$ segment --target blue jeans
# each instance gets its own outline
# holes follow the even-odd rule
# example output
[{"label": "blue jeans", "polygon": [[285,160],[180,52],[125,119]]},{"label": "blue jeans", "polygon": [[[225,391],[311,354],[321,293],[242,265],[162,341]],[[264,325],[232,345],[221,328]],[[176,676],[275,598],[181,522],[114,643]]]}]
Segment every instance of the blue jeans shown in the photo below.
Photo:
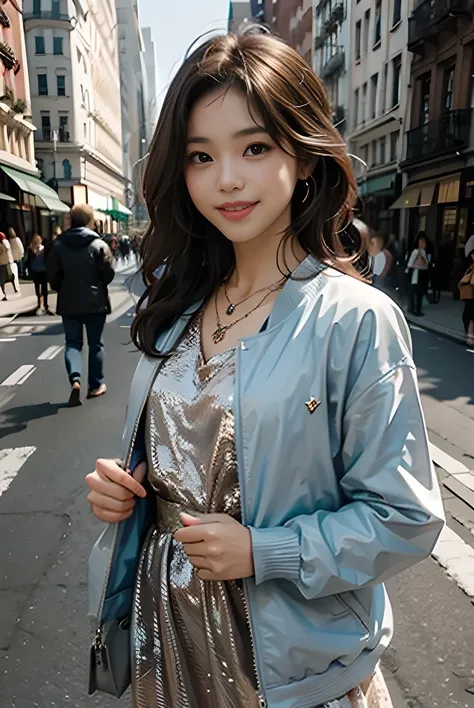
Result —
[{"label": "blue jeans", "polygon": [[102,339],[106,318],[105,312],[98,314],[88,314],[71,317],[62,317],[66,341],[65,354],[65,364],[71,385],[81,379],[82,367],[83,329],[85,325],[87,334],[88,350],[88,382],[89,390],[96,390],[103,382],[104,347]]}]

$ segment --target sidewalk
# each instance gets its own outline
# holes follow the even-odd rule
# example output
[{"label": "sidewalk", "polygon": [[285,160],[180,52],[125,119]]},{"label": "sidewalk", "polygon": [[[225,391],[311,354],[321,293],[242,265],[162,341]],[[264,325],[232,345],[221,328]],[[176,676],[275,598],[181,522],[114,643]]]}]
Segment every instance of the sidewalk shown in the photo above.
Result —
[{"label": "sidewalk", "polygon": [[439,303],[426,305],[423,309],[425,313],[423,317],[417,317],[406,312],[405,315],[408,322],[422,328],[436,333],[459,342],[464,343],[464,331],[462,320],[463,302],[454,300],[451,293],[442,293],[441,298]]}]

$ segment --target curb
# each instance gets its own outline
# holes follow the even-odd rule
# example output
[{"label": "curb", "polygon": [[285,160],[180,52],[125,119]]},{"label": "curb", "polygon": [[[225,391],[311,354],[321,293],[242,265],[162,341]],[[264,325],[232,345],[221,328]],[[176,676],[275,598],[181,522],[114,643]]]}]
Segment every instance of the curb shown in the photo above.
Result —
[{"label": "curb", "polygon": [[12,315],[1,316],[0,319],[0,329],[6,327],[12,323],[20,313],[16,313]]},{"label": "curb", "polygon": [[464,335],[434,323],[421,319],[423,318],[416,317],[408,313],[404,313],[406,319],[408,323],[418,326],[419,328],[439,335],[457,343],[465,344]]}]

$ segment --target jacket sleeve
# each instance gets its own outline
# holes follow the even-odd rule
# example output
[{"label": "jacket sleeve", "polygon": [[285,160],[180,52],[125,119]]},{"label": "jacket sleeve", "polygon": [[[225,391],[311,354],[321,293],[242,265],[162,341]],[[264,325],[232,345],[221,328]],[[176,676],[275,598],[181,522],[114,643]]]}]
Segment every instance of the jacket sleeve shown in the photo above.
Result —
[{"label": "jacket sleeve", "polygon": [[115,275],[114,260],[112,253],[109,247],[105,242],[101,241],[98,249],[96,253],[96,262],[100,278],[108,286],[113,280]]},{"label": "jacket sleeve", "polygon": [[[45,260],[47,279],[54,291],[59,292],[64,276],[63,270],[58,253],[57,244],[55,244]],[[30,259],[29,263],[31,263]]]},{"label": "jacket sleeve", "polygon": [[[426,430],[418,392],[415,367],[408,355],[362,388],[355,386],[355,396],[349,396],[342,423],[342,440],[340,452],[342,475],[339,482],[344,503],[337,511],[320,510],[310,515],[300,515],[291,519],[281,527],[262,529],[251,528],[256,584],[278,578],[292,581],[306,599],[331,595],[382,582],[428,556],[433,549],[444,523],[443,507],[437,480],[431,461]],[[367,384],[367,367],[376,368],[377,346],[373,354],[367,356],[357,378]]]}]

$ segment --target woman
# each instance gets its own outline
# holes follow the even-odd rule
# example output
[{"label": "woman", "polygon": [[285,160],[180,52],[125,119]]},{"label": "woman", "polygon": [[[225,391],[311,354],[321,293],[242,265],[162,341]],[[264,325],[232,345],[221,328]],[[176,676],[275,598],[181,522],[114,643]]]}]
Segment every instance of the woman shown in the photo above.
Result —
[{"label": "woman", "polygon": [[13,262],[11,248],[8,240],[4,233],[0,232],[0,285],[3,295],[2,301],[7,301],[5,286],[8,283],[12,283],[16,293],[17,292],[14,281]]},{"label": "woman", "polygon": [[386,286],[385,282],[390,272],[393,265],[393,256],[385,247],[385,242],[382,236],[378,235],[374,235],[370,238],[368,250],[371,260],[372,274],[373,272],[372,283],[374,286],[384,290]]},{"label": "woman", "polygon": [[14,229],[10,227],[7,233],[12,255],[14,280],[14,288],[16,293],[20,293],[19,286],[19,266],[24,256],[24,247],[22,241],[17,235]]},{"label": "woman", "polygon": [[465,255],[467,263],[466,272],[458,284],[461,300],[464,300],[464,308],[462,318],[465,331],[465,339],[467,346],[474,347],[474,234],[468,240],[465,246]]},{"label": "woman", "polygon": [[35,234],[32,239],[28,251],[28,270],[31,276],[35,286],[35,291],[37,299],[37,308],[36,315],[42,315],[48,312],[48,287],[45,260],[45,249],[43,245],[43,239],[39,234]]},{"label": "woman", "polygon": [[[132,631],[132,692],[134,708],[167,707],[322,706],[333,708],[386,708],[391,702],[377,666],[392,634],[391,615],[382,581],[430,554],[443,524],[440,495],[430,460],[406,325],[400,311],[383,295],[362,281],[345,257],[338,235],[347,224],[356,191],[350,160],[331,119],[331,110],[322,85],[296,51],[272,36],[249,34],[212,39],[187,58],[168,90],[150,153],[144,185],[151,221],[143,242],[144,272],[150,286],[133,323],[133,339],[145,354],[136,373],[128,409],[123,464],[101,459],[87,479],[91,506],[97,518],[114,523],[95,547],[90,560],[90,605],[102,625],[95,639],[91,690],[104,685],[101,656],[126,630],[131,594],[134,585]],[[139,515],[148,508],[153,513],[139,561],[129,544],[138,536]],[[126,671],[116,668],[121,690],[127,685]],[[117,539],[107,553],[108,533]],[[114,639],[104,628],[110,619]]]},{"label": "woman", "polygon": [[427,254],[427,249],[428,241],[425,232],[420,231],[416,240],[416,244],[411,253],[407,265],[407,270],[410,275],[411,295],[411,301],[410,312],[416,316],[420,317],[424,315],[422,308],[423,298],[428,290],[429,278],[429,267],[431,256]]}]

